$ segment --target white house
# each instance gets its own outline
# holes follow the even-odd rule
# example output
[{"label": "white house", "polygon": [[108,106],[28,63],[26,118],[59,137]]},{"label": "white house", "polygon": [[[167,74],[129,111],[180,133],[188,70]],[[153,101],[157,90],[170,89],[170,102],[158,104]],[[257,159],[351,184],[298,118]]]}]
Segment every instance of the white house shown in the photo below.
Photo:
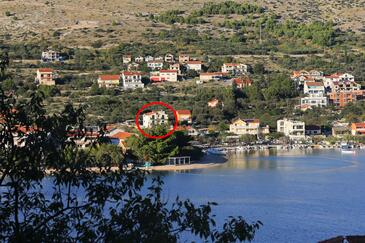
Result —
[{"label": "white house", "polygon": [[222,66],[222,72],[226,73],[230,73],[235,75],[240,74],[247,73],[248,71],[248,66],[244,64],[240,63],[224,63]]},{"label": "white house", "polygon": [[57,62],[62,61],[62,57],[61,57],[59,52],[51,50],[47,50],[49,51],[43,51],[41,57],[41,61],[44,62]]},{"label": "white house", "polygon": [[160,70],[159,73],[160,78],[163,80],[171,82],[177,82],[178,75],[178,71],[174,70]]},{"label": "white house", "polygon": [[174,55],[170,54],[166,54],[164,58],[165,62],[169,63],[173,63],[174,61]]},{"label": "white house", "polygon": [[308,81],[304,83],[304,94],[324,94],[325,92],[325,88],[323,84],[323,82],[318,82]]},{"label": "white house", "polygon": [[186,64],[187,71],[188,70],[194,70],[198,72],[200,72],[202,69],[202,62],[200,61],[188,61]]},{"label": "white house", "polygon": [[300,140],[305,138],[305,123],[301,121],[297,121],[291,120],[284,118],[286,119],[278,120],[277,123],[277,132],[279,132],[283,133],[291,139],[294,140]]},{"label": "white house", "polygon": [[324,107],[328,105],[328,98],[322,93],[318,93],[320,94],[310,94],[306,97],[301,98],[301,107],[305,107],[303,106],[310,107]]},{"label": "white house", "polygon": [[168,124],[168,116],[165,111],[161,110],[157,111],[153,111],[143,114],[143,127],[148,128],[158,125]]},{"label": "white house", "polygon": [[142,82],[142,73],[140,72],[133,72],[123,71],[122,74],[123,88],[126,89],[130,89],[143,88],[144,86],[144,84]]},{"label": "white house", "polygon": [[144,57],[142,56],[139,56],[135,57],[134,61],[137,63],[140,63],[144,62]]},{"label": "white house", "polygon": [[238,135],[253,135],[268,134],[269,132],[269,128],[268,126],[264,127],[260,127],[260,120],[258,119],[242,119],[238,118],[233,120],[233,121],[230,125],[230,132],[235,134]]},{"label": "white house", "polygon": [[149,55],[147,55],[148,56],[145,56],[144,60],[146,61],[144,62],[149,62],[154,60],[154,57]]},{"label": "white house", "polygon": [[339,81],[349,81],[353,82],[355,81],[354,76],[348,73],[344,73],[344,74],[339,75]]},{"label": "white house", "polygon": [[156,61],[164,61],[164,57],[162,56],[158,56],[153,59]]},{"label": "white house", "polygon": [[99,75],[99,77],[97,81],[99,87],[102,88],[114,88],[119,86],[120,84],[120,79],[121,75]]},{"label": "white house", "polygon": [[163,67],[163,61],[148,61],[147,63],[147,67],[153,70],[155,70],[162,69]]}]

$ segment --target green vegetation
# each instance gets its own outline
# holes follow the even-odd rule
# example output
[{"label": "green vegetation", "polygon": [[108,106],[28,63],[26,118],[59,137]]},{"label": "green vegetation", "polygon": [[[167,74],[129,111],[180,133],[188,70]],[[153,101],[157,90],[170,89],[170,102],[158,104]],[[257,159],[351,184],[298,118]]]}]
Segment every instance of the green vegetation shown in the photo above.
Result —
[{"label": "green vegetation", "polygon": [[[141,135],[132,137],[127,140],[127,144],[131,151],[133,157],[137,158],[138,161],[148,161],[154,164],[161,164],[166,162],[169,157],[178,156],[192,156],[192,159],[199,159],[202,154],[201,151],[189,145],[189,141],[191,141],[191,138],[180,131],[176,131],[170,136],[164,139],[150,139],[145,137]],[[153,129],[147,129],[146,132],[151,135],[156,136],[160,136],[165,134],[168,132],[166,128],[162,126],[159,126]]]},{"label": "green vegetation", "polygon": [[[189,200],[183,200],[178,197],[170,203],[164,199],[162,192],[163,181],[158,177],[148,181],[145,173],[135,168],[125,169],[127,164],[121,151],[116,146],[103,144],[101,139],[93,141],[91,148],[81,149],[75,142],[85,138],[84,122],[85,114],[82,109],[76,109],[68,104],[63,111],[47,117],[41,96],[33,93],[28,103],[19,103],[14,97],[6,95],[0,89],[0,112],[1,116],[0,131],[0,240],[6,242],[47,242],[51,239],[55,241],[93,242],[97,241],[108,242],[177,242],[183,240],[183,235],[189,234],[200,241],[231,242],[253,240],[256,232],[263,224],[259,221],[249,224],[241,217],[230,217],[222,227],[217,227],[212,212],[213,203],[196,206]],[[78,136],[68,137],[71,129],[78,129]],[[119,168],[113,171],[111,164]]]}]

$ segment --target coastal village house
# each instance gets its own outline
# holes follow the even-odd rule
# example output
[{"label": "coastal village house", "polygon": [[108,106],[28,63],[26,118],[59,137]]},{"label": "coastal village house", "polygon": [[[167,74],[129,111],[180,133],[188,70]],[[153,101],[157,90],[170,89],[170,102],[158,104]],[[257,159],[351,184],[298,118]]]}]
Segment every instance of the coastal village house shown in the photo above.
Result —
[{"label": "coastal village house", "polygon": [[315,82],[309,81],[304,83],[304,94],[323,94],[325,93],[325,89],[323,83],[324,82]]},{"label": "coastal village house", "polygon": [[229,131],[237,135],[253,135],[268,134],[269,132],[269,128],[268,126],[264,127],[260,127],[260,120],[258,119],[242,119],[238,118],[234,120],[233,120],[229,127]]},{"label": "coastal village house", "polygon": [[164,57],[162,56],[158,56],[153,59],[156,61],[164,61]]},{"label": "coastal village house", "polygon": [[174,55],[170,54],[166,54],[164,58],[164,61],[168,63],[173,63],[174,61]]},{"label": "coastal village house", "polygon": [[54,74],[54,70],[50,68],[39,68],[37,71],[36,77],[35,80],[39,85],[44,85],[51,86],[55,85]]},{"label": "coastal village house", "polygon": [[180,63],[173,63],[169,65],[169,69],[172,70],[176,70],[179,76],[181,73],[181,68]]},{"label": "coastal village house", "polygon": [[227,73],[229,73],[235,75],[246,73],[248,72],[248,66],[244,64],[240,63],[224,63],[221,68],[222,72]]},{"label": "coastal village house", "polygon": [[251,86],[253,82],[250,78],[246,77],[238,77],[240,78],[235,78],[234,77],[233,82],[236,86],[236,87],[240,89]]},{"label": "coastal village house", "polygon": [[351,133],[353,136],[360,135],[365,135],[365,122],[360,122],[362,123],[352,123],[351,126]]},{"label": "coastal village house", "polygon": [[111,133],[106,134],[106,137],[110,138],[112,144],[118,145],[124,152],[127,150],[126,141],[129,138],[134,135],[132,133],[126,132],[120,129],[115,129],[111,131],[109,132]]},{"label": "coastal village house", "polygon": [[324,107],[328,105],[328,97],[321,93],[318,94],[310,94],[306,97],[301,98],[301,107],[305,107],[309,108],[316,107]]},{"label": "coastal village house", "polygon": [[59,52],[51,50],[46,50],[48,51],[43,51],[41,55],[41,61],[44,62],[58,62],[62,61],[62,59]]},{"label": "coastal village house", "polygon": [[177,82],[178,78],[178,71],[174,70],[161,70],[159,71],[159,75],[161,79],[161,80],[171,82]]},{"label": "coastal village house", "polygon": [[359,100],[361,100],[365,98],[365,90],[360,90],[356,91],[347,91],[333,92],[329,93],[329,103],[342,108],[343,107],[344,107],[349,103],[354,103]]},{"label": "coastal village house", "polygon": [[143,63],[144,61],[144,57],[142,56],[139,56],[135,57],[134,61],[137,63]]},{"label": "coastal village house", "polygon": [[120,81],[121,75],[99,75],[99,77],[97,81],[99,88],[115,88],[119,86],[120,85]]},{"label": "coastal village house", "polygon": [[144,86],[144,84],[142,82],[142,73],[140,72],[135,72],[123,71],[122,74],[123,88],[126,89],[130,89],[143,88]]},{"label": "coastal village house", "polygon": [[186,54],[180,54],[178,60],[180,64],[185,64],[190,61],[190,56]]},{"label": "coastal village house", "polygon": [[147,63],[147,67],[153,70],[159,70],[163,68],[163,61],[154,60],[152,61],[148,61]]},{"label": "coastal village house", "polygon": [[131,62],[132,62],[132,55],[128,54],[129,55],[124,55],[122,58],[123,64],[127,64]]},{"label": "coastal village house", "polygon": [[154,60],[154,57],[149,55],[148,55],[144,57],[145,62],[148,62],[146,63],[150,62]]},{"label": "coastal village house", "polygon": [[191,124],[192,122],[192,115],[190,110],[176,110],[179,123],[186,123]]},{"label": "coastal village house", "polygon": [[332,136],[340,138],[350,134],[350,131],[349,124],[350,123],[337,121],[332,124]]},{"label": "coastal village house", "polygon": [[305,128],[305,134],[308,136],[316,135],[320,135],[322,132],[321,127],[316,125],[306,125]]},{"label": "coastal village house", "polygon": [[187,71],[188,70],[194,70],[198,72],[200,72],[202,69],[202,62],[200,61],[188,61],[186,64]]},{"label": "coastal village house", "polygon": [[157,111],[153,111],[143,114],[143,127],[148,128],[158,125],[168,124],[168,116],[165,111],[161,110]]},{"label": "coastal village house", "polygon": [[278,120],[277,123],[277,132],[283,133],[286,136],[293,140],[300,140],[305,138],[305,123],[301,121],[297,121],[288,119],[284,118],[286,119]]}]

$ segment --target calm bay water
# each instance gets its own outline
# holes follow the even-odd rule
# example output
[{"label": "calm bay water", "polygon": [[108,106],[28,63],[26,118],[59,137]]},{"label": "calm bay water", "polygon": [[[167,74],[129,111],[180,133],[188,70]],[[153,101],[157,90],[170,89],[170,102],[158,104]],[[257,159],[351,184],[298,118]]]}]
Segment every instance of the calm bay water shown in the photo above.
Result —
[{"label": "calm bay water", "polygon": [[213,201],[219,204],[214,210],[218,222],[222,223],[227,216],[243,216],[249,221],[260,220],[265,224],[257,233],[255,242],[314,242],[339,235],[358,234],[365,234],[365,151],[360,151],[354,155],[342,155],[340,151],[331,150],[327,151],[291,151],[287,152],[263,151],[246,154],[231,155],[228,162],[218,167],[208,169],[185,172],[174,172],[164,173],[165,188],[164,195],[170,201],[178,195],[183,198],[190,198],[193,202],[198,204]]}]

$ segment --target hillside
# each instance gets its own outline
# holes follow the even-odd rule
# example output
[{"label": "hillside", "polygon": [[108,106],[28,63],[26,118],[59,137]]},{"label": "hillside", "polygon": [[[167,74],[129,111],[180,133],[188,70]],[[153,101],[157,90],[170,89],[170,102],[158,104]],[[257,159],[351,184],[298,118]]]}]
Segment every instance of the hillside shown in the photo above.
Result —
[{"label": "hillside", "polygon": [[[151,1],[145,0],[138,1],[130,0],[115,0],[97,1],[85,0],[73,1],[39,0],[35,1],[19,0],[12,1],[0,1],[0,40],[7,42],[40,41],[38,40],[61,41],[65,45],[82,47],[89,46],[98,41],[105,46],[112,45],[120,42],[139,41],[146,39],[142,34],[149,29],[155,31],[169,27],[164,24],[151,22],[146,15],[151,14],[157,14],[164,11],[178,9],[189,13],[194,9],[200,8],[204,3],[213,1],[198,0],[176,1],[158,0]],[[334,0],[323,0],[285,1],[261,0],[259,1],[247,1],[263,7],[268,11],[276,14],[284,19],[291,18],[301,22],[316,20],[331,20],[342,30],[348,29],[358,32],[364,29],[365,21],[365,0]]]}]

